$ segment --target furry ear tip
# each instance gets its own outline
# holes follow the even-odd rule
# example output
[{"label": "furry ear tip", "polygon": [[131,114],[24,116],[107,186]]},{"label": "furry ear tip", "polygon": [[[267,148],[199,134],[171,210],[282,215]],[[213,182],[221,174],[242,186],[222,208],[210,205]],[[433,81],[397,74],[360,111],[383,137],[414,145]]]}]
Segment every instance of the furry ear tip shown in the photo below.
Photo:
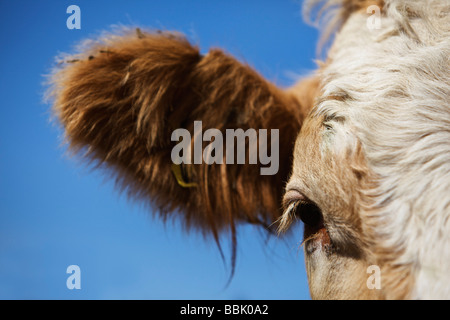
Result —
[{"label": "furry ear tip", "polygon": [[65,70],[68,66],[85,62],[93,62],[97,57],[110,58],[117,58],[117,54],[121,54],[123,59],[124,54],[129,54],[133,52],[138,54],[155,51],[156,53],[167,57],[174,54],[192,54],[200,57],[199,48],[192,45],[184,34],[176,31],[166,30],[149,30],[137,27],[135,28],[124,27],[112,32],[104,33],[95,38],[85,40],[76,45],[72,54],[64,53],[57,56],[55,65],[52,74],[54,75]]},{"label": "furry ear tip", "polygon": [[81,55],[69,59],[78,61],[64,65],[55,78],[54,111],[64,127],[68,139],[72,146],[88,147],[91,152],[89,156],[112,168],[123,188],[143,199],[149,199],[163,209],[160,216],[177,215],[188,225],[212,235],[217,239],[219,232],[235,229],[235,223],[246,222],[263,226],[267,231],[280,214],[278,206],[279,193],[282,188],[280,183],[286,176],[283,170],[274,177],[258,176],[259,169],[252,170],[248,166],[236,167],[201,166],[204,169],[183,176],[183,167],[171,165],[171,151],[174,144],[170,134],[179,127],[192,133],[194,120],[202,120],[204,128],[237,128],[241,127],[268,128],[280,128],[283,138],[280,146],[281,160],[289,164],[289,156],[298,126],[295,122],[287,123],[286,119],[300,119],[301,111],[287,94],[269,83],[248,66],[244,65],[218,49],[211,50],[203,60],[198,50],[181,33],[166,31],[147,31],[135,28],[119,34],[107,36],[87,46]]}]

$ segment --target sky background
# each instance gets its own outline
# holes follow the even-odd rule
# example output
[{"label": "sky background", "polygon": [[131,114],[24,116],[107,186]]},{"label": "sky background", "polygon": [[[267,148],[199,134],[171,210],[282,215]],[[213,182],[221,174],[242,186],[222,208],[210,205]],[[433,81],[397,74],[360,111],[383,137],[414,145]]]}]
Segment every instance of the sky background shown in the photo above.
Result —
[{"label": "sky background", "polygon": [[[283,87],[293,84],[297,76],[306,74],[314,69],[315,49],[318,35],[316,30],[303,23],[299,1],[286,0],[230,1],[155,1],[65,1],[61,0],[47,1],[0,0],[0,91],[2,99],[0,106],[0,299],[309,299],[303,254],[299,246],[302,236],[301,226],[297,225],[289,237],[267,237],[262,231],[251,226],[239,226],[238,248],[235,275],[227,286],[230,269],[230,250],[227,237],[223,237],[224,262],[213,240],[203,238],[200,234],[184,232],[177,221],[164,224],[141,206],[126,199],[103,174],[68,156],[62,143],[60,127],[50,121],[48,104],[44,103],[45,75],[49,74],[59,53],[72,51],[74,45],[83,39],[93,37],[115,25],[138,26],[146,28],[177,30],[185,34],[205,52],[212,47],[220,47],[252,66],[265,77]],[[81,290],[69,290],[66,286],[66,268],[74,263],[81,268]],[[67,6],[77,4],[81,10],[81,30],[70,30],[66,28]]]}]

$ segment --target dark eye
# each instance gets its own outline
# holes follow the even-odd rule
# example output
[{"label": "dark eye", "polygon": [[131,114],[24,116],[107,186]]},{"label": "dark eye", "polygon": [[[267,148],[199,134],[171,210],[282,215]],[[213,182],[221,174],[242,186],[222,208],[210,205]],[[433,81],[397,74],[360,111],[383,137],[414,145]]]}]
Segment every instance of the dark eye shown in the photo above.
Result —
[{"label": "dark eye", "polygon": [[322,212],[318,206],[307,198],[300,192],[294,189],[289,189],[286,193],[283,199],[283,203],[284,211],[280,224],[279,231],[285,231],[292,222],[294,217],[299,218],[305,225],[305,230],[307,229],[309,233],[313,233],[319,230],[324,227],[323,218]]},{"label": "dark eye", "polygon": [[293,214],[299,218],[300,218],[303,223],[309,227],[315,229],[320,229],[323,225],[323,220],[322,213],[320,209],[317,205],[310,201],[305,201],[301,200],[295,205]]}]

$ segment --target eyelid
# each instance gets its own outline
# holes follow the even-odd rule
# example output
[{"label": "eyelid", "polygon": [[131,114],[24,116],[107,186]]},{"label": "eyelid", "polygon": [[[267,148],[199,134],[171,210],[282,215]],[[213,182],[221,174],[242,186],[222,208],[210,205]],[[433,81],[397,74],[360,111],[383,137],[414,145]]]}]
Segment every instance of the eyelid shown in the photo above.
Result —
[{"label": "eyelid", "polygon": [[327,121],[328,122],[323,122],[323,124],[322,124],[326,131],[331,131],[333,130],[333,126],[331,122]]},{"label": "eyelid", "polygon": [[307,201],[306,197],[304,197],[302,193],[295,189],[288,189],[283,198],[283,207],[286,211],[288,208],[288,207],[294,203],[302,202],[306,202]]},{"label": "eyelid", "polygon": [[280,220],[279,232],[283,232],[288,229],[289,226],[295,218],[294,215],[298,206],[310,203],[310,201],[300,192],[296,189],[288,189],[283,198],[282,205],[283,203],[283,214]]},{"label": "eyelid", "polygon": [[307,205],[312,203],[309,199],[296,189],[288,189],[288,190],[283,198],[282,205],[284,214],[288,215],[289,216],[294,212],[296,212],[297,208],[304,206],[302,205]]}]

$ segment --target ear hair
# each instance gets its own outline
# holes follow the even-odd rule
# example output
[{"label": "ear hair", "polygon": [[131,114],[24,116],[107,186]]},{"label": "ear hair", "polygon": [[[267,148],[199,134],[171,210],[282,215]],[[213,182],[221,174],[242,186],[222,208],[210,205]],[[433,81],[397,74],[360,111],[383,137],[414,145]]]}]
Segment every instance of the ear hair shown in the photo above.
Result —
[{"label": "ear hair", "polygon": [[[132,197],[148,201],[157,208],[164,220],[172,214],[183,217],[186,227],[195,227],[213,236],[219,245],[219,232],[225,229],[231,232],[234,249],[236,244],[236,222],[249,222],[267,227],[281,215],[281,197],[290,169],[293,145],[306,111],[293,95],[278,88],[265,80],[252,69],[216,48],[204,56],[181,35],[167,32],[151,33],[137,31],[107,37],[91,44],[53,75],[52,95],[54,100],[53,110],[63,127],[71,150],[82,152],[83,156],[110,169],[119,186]],[[171,159],[172,142],[170,133],[177,128],[187,128],[192,134],[194,120],[201,120],[204,128],[216,128],[223,132],[229,128],[279,129],[280,142],[279,147],[280,171],[273,176],[260,176],[260,165],[192,164],[174,168]],[[233,248],[233,262],[236,256]]]}]

